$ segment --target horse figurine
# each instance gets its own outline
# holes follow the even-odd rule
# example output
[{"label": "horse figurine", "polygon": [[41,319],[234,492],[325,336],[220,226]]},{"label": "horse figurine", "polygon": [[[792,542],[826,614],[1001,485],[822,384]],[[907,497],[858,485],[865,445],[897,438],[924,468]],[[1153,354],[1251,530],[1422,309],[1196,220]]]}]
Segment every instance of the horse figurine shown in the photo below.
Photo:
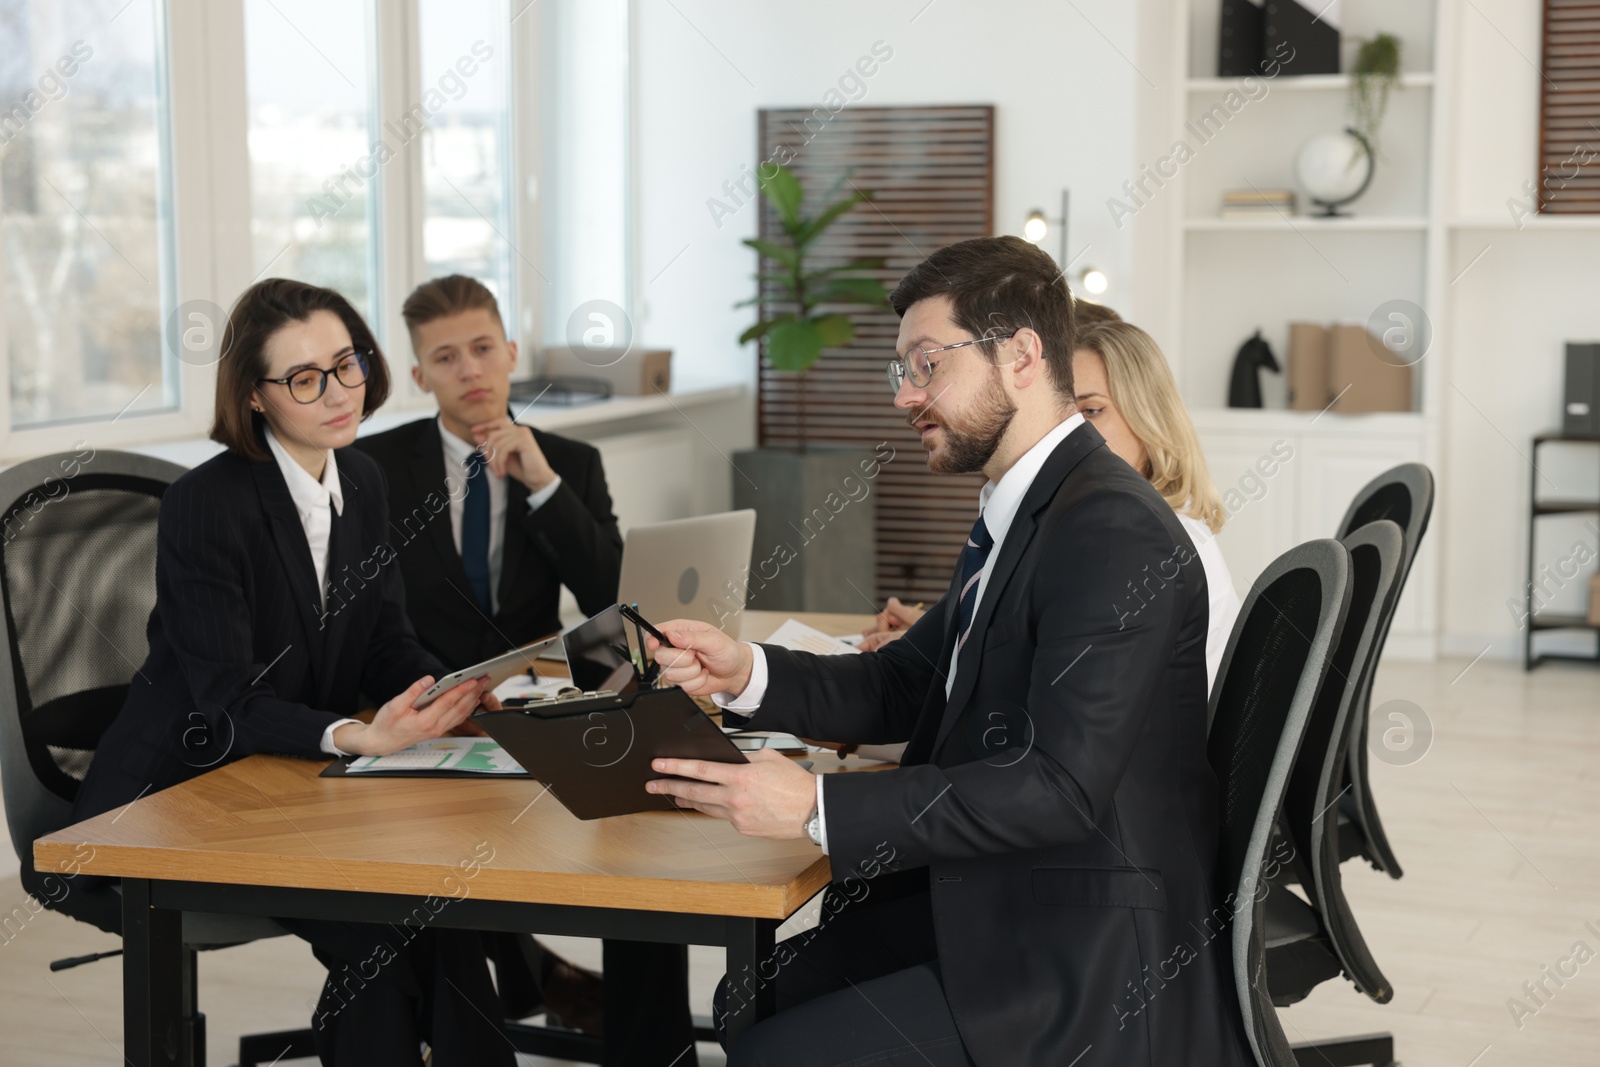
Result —
[{"label": "horse figurine", "polygon": [[1275,373],[1280,373],[1281,369],[1269,345],[1258,330],[1239,349],[1232,368],[1229,390],[1228,407],[1233,408],[1263,408],[1263,401],[1258,370],[1263,367]]}]

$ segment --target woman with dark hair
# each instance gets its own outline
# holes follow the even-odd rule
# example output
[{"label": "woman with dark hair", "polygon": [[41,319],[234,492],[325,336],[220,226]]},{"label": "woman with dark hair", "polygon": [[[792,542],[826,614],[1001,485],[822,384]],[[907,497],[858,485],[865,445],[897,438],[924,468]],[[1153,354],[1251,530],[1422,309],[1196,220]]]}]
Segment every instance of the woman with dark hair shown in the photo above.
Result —
[{"label": "woman with dark hair", "polygon": [[[454,730],[481,704],[497,706],[477,680],[459,683],[421,711],[412,705],[445,669],[417,641],[404,609],[403,584],[387,536],[386,486],[376,462],[352,447],[359,423],[387,399],[389,373],[372,333],[339,293],[293,281],[272,278],[250,287],[235,304],[224,332],[211,437],[227,450],[176,480],[162,497],[158,523],[157,600],[148,625],[149,653],[116,720],[106,732],[76,800],[74,820],[86,819],[254,753],[320,758],[343,754],[382,755]],[[391,926],[279,920],[309,943],[329,973],[313,1023],[323,1064],[420,1064],[422,1042],[432,1046],[432,1065],[514,1064],[514,1053],[495,1021],[501,1016],[478,933],[430,928],[401,935]],[[378,708],[370,724],[350,717],[366,700]]]}]

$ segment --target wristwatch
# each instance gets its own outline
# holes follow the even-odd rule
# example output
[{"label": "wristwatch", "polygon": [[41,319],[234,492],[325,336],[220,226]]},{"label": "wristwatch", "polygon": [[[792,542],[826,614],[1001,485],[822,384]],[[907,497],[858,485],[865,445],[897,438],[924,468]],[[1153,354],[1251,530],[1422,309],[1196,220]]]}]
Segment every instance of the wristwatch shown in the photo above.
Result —
[{"label": "wristwatch", "polygon": [[814,806],[810,815],[804,826],[806,832],[812,842],[820,847],[822,843],[820,813],[819,809]]}]

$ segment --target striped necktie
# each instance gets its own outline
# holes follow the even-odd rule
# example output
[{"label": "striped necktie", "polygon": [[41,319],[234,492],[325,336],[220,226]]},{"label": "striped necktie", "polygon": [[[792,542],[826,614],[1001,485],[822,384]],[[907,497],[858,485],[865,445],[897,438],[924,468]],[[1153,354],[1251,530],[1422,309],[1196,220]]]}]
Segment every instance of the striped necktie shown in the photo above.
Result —
[{"label": "striped necktie", "polygon": [[981,514],[974,525],[960,556],[959,619],[957,650],[958,655],[970,632],[978,599],[978,589],[984,564],[994,542]]}]

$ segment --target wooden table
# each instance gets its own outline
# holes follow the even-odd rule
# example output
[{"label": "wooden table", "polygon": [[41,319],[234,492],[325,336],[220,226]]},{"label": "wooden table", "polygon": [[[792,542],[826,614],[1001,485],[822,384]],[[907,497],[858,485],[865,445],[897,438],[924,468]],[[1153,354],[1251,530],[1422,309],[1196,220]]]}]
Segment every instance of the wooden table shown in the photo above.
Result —
[{"label": "wooden table", "polygon": [[[194,980],[181,940],[181,913],[189,911],[498,930],[724,946],[729,975],[755,974],[755,995],[726,1020],[730,1037],[774,1011],[774,989],[758,975],[774,951],[775,930],[830,881],[829,863],[808,840],[776,842],[743,837],[723,821],[688,812],[652,812],[587,822],[576,819],[529,779],[320,779],[323,762],[254,755],[36,841],[37,869],[52,870],[92,849],[83,873],[123,879],[125,1056],[134,1067],[184,1062],[179,1020]],[[866,617],[805,616],[814,626],[840,634],[861,629]],[[743,632],[770,632],[787,614],[749,612]],[[851,774],[874,764],[830,759],[817,764],[818,771]]]}]

